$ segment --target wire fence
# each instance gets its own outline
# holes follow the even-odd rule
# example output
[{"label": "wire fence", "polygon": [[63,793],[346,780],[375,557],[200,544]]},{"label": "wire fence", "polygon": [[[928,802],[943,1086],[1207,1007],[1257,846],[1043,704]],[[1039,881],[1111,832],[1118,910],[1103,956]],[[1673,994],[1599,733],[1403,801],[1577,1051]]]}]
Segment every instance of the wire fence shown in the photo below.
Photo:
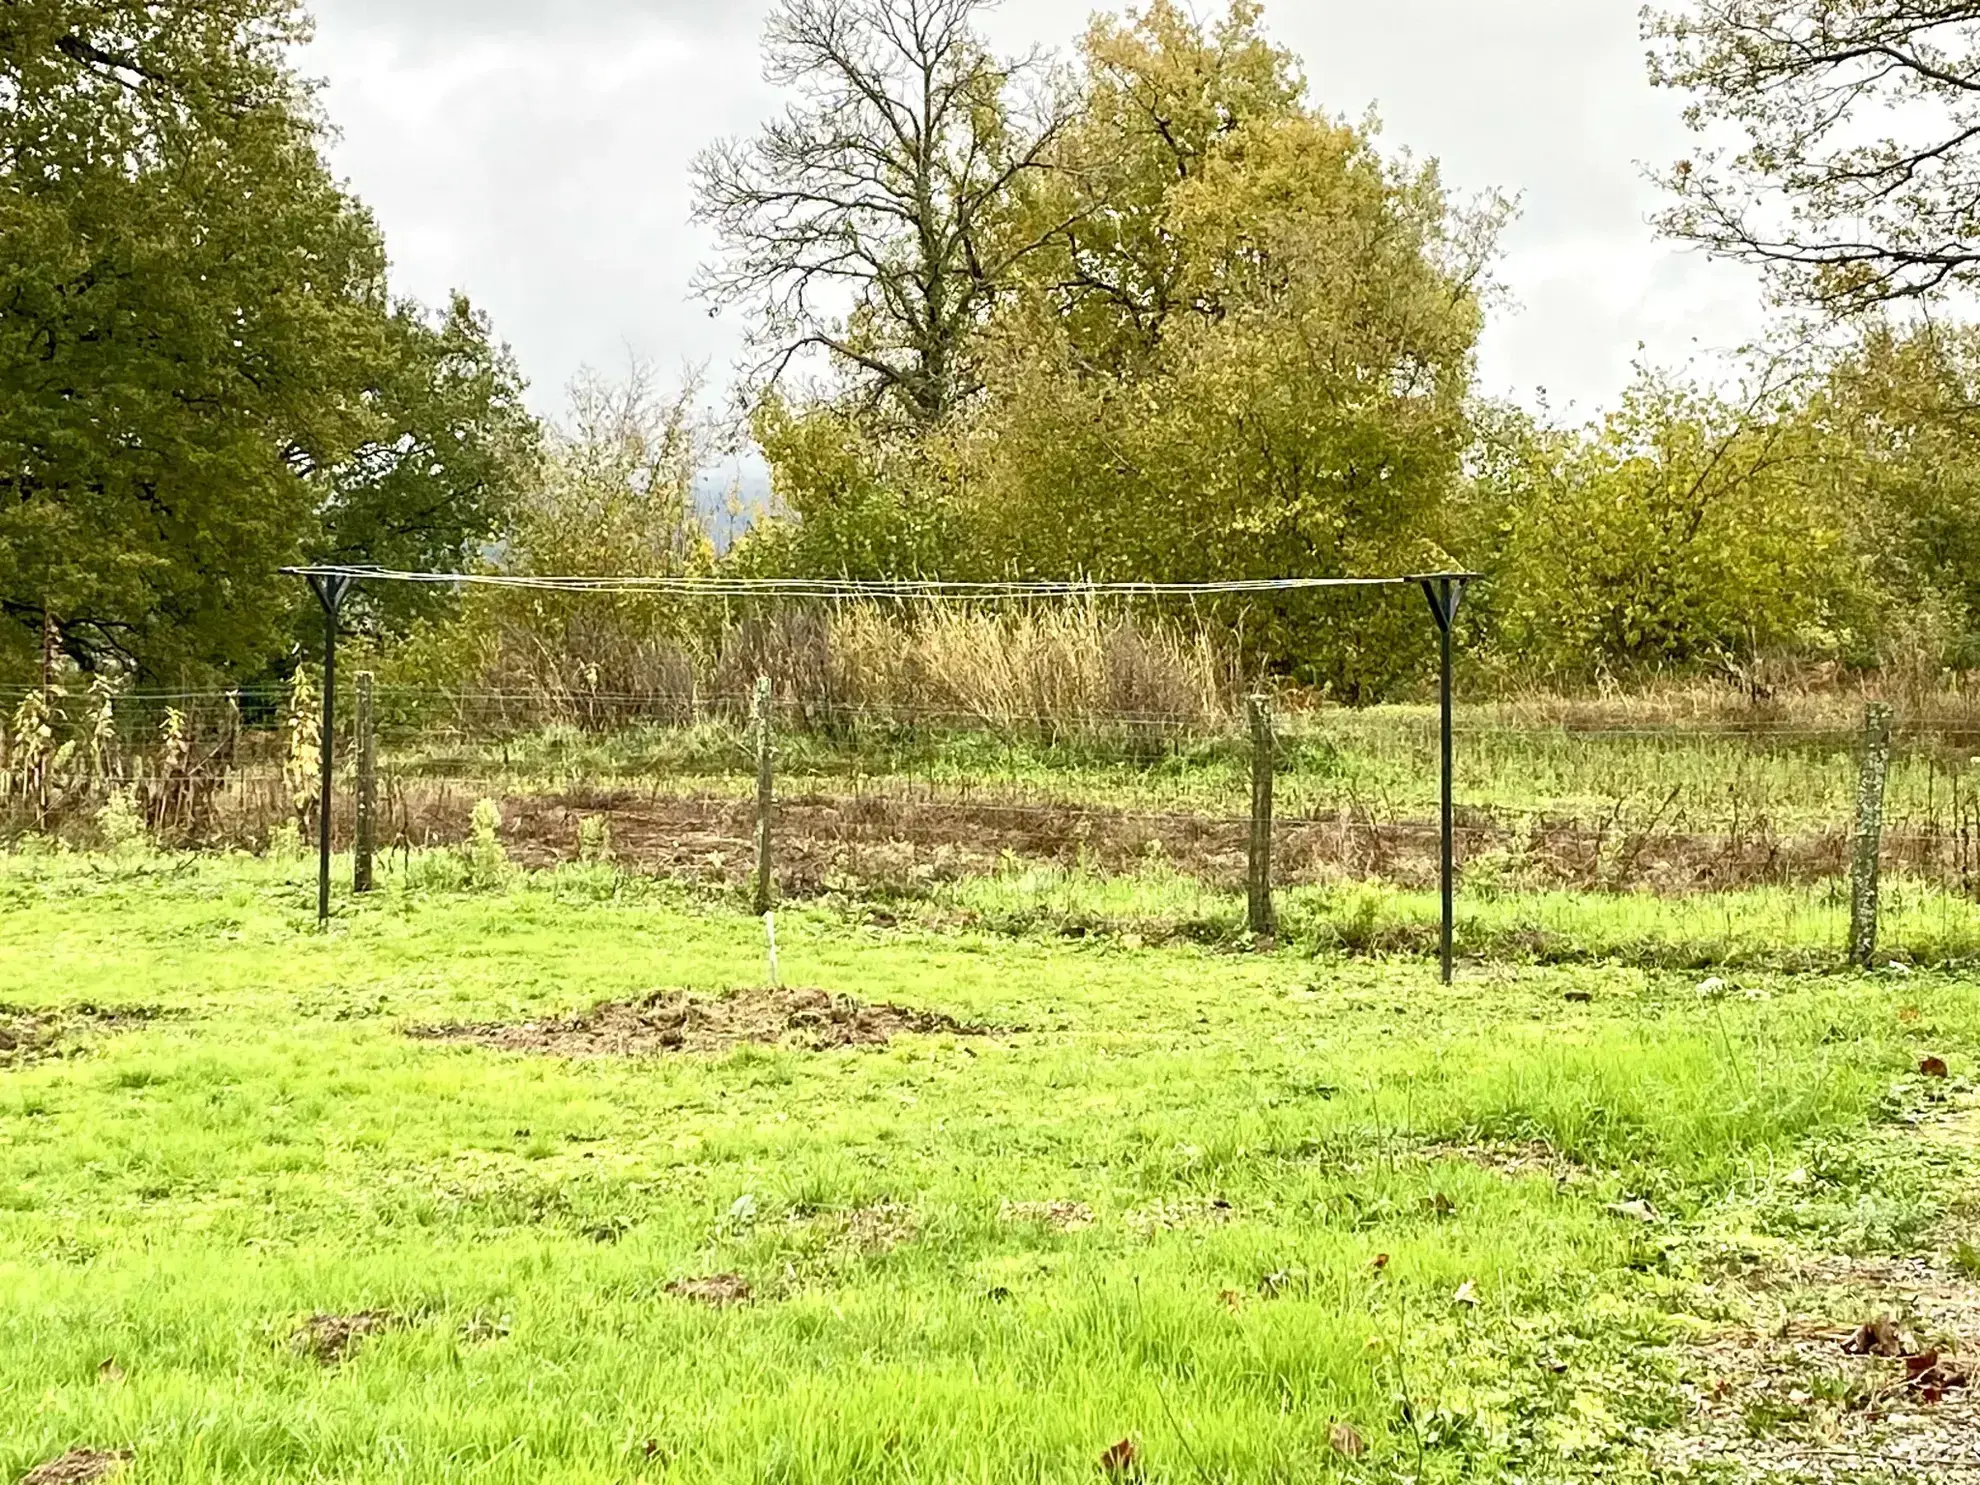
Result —
[{"label": "wire fence", "polygon": [[[1212,723],[1137,710],[875,705],[811,697],[774,707],[778,796],[801,863],[817,847],[882,840],[952,846],[963,861],[1016,855],[1118,870],[1157,856],[1216,880],[1239,874],[1247,836],[1251,740],[1240,717]],[[1860,730],[1848,726],[1712,720],[1656,726],[1513,722],[1483,709],[1460,713],[1456,839],[1465,864],[1513,883],[1675,893],[1831,881],[1848,871]],[[493,799],[512,822],[520,855],[544,862],[575,851],[578,819],[609,816],[628,864],[669,865],[671,831],[697,849],[747,843],[756,770],[747,693],[661,690],[568,697],[490,689],[389,686],[375,692],[382,845],[419,848],[462,839],[476,801]],[[260,846],[285,823],[314,828],[318,715],[307,689],[270,687],[230,692],[177,687],[109,695],[15,692],[5,697],[4,827],[90,838],[105,807],[122,797],[152,832],[176,845]],[[1283,883],[1366,877],[1425,886],[1437,841],[1435,719],[1426,713],[1289,712],[1276,736],[1275,861]],[[1886,860],[1913,877],[1971,897],[1980,881],[1980,727],[1900,719],[1883,835]],[[347,696],[339,705],[338,830],[349,818],[351,712]]]}]

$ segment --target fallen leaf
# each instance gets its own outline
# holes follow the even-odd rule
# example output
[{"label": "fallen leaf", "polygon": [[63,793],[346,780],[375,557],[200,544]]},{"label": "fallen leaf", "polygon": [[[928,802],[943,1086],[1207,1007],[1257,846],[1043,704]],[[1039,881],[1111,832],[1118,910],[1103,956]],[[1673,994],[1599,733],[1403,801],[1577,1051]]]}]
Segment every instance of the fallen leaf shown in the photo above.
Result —
[{"label": "fallen leaf", "polygon": [[1229,1311],[1234,1313],[1241,1309],[1244,1298],[1243,1294],[1233,1289],[1226,1288],[1221,1291],[1219,1297],[1220,1304]]},{"label": "fallen leaf", "polygon": [[1908,1381],[1915,1381],[1938,1366],[1939,1362],[1939,1353],[1935,1350],[1930,1350],[1903,1358]]},{"label": "fallen leaf", "polygon": [[1476,1307],[1479,1302],[1476,1294],[1475,1281],[1468,1279],[1458,1287],[1453,1296],[1454,1303],[1467,1306]]},{"label": "fallen leaf", "polygon": [[1121,1439],[1104,1451],[1099,1460],[1099,1468],[1105,1474],[1114,1479],[1137,1479],[1140,1474],[1140,1458],[1138,1446],[1131,1437]]},{"label": "fallen leaf", "polygon": [[1357,1430],[1347,1423],[1337,1421],[1331,1424],[1328,1437],[1330,1446],[1334,1452],[1347,1459],[1358,1459],[1367,1453],[1367,1445]]},{"label": "fallen leaf", "polygon": [[1905,1359],[1907,1376],[1906,1383],[1923,1402],[1940,1403],[1948,1391],[1968,1386],[1970,1380],[1956,1358],[1943,1356],[1933,1351]]},{"label": "fallen leaf", "polygon": [[1942,1079],[1948,1077],[1948,1066],[1944,1060],[1936,1056],[1928,1056],[1919,1063],[1919,1073],[1927,1078]]}]

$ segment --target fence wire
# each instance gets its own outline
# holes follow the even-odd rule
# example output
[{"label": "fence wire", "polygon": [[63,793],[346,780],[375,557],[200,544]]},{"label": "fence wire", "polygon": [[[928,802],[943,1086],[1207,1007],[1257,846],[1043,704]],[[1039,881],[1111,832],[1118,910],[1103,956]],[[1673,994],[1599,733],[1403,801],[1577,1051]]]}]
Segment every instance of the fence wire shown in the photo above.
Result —
[{"label": "fence wire", "polygon": [[[1226,876],[1246,843],[1250,744],[1242,719],[1207,706],[1186,710],[881,703],[819,697],[783,700],[773,707],[778,796],[793,829],[833,842],[900,839],[1120,867],[1151,851],[1179,852],[1186,866]],[[1471,874],[1532,889],[1574,885],[1673,892],[1834,881],[1847,871],[1860,726],[1712,719],[1599,727],[1582,718],[1515,719],[1492,707],[1461,711],[1456,845]],[[460,838],[478,798],[497,800],[549,857],[586,813],[620,820],[665,863],[668,831],[746,837],[754,771],[749,694],[734,690],[603,691],[557,696],[501,688],[394,685],[376,689],[383,844],[434,846]],[[105,697],[71,687],[64,696],[14,690],[0,747],[0,818],[8,831],[66,829],[84,836],[112,796],[128,795],[152,829],[188,845],[256,845],[287,823],[308,832],[316,805],[316,725],[308,690],[161,688]],[[1423,711],[1289,711],[1275,741],[1278,802],[1274,843],[1282,880],[1293,883],[1359,874],[1420,886],[1437,841],[1435,719]],[[1972,897],[1980,872],[1980,730],[1956,717],[1901,722],[1887,805],[1886,859],[1920,882]],[[336,812],[349,818],[351,712],[349,694],[339,696]],[[17,725],[39,695],[50,734],[38,742]]]}]

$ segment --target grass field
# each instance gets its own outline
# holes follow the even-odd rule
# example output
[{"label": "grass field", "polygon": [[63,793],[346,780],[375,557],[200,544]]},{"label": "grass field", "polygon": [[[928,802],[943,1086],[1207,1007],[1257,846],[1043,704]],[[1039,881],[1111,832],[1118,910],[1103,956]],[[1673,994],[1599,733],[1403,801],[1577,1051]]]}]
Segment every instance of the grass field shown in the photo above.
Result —
[{"label": "grass field", "polygon": [[1222,946],[873,915],[826,895],[778,918],[783,983],[950,1017],[955,1027],[812,1051],[803,1026],[780,1043],[585,1059],[406,1035],[436,1025],[530,1022],[679,989],[718,999],[764,985],[763,929],[716,894],[582,865],[471,884],[419,862],[317,933],[310,866],[296,860],[27,852],[0,862],[0,1207],[0,1479],[79,1450],[130,1451],[130,1481],[1379,1481],[1742,1478],[1805,1447],[1879,1459],[1877,1478],[1961,1480],[1973,1420],[1960,1389],[1923,1401],[1897,1358],[1849,1356],[1840,1340],[1877,1311],[1950,1351],[1969,1320],[1971,1146],[1962,1100],[1980,1043],[1980,983],[1937,971],[1793,977],[1756,969],[1722,980],[1608,964],[1472,967],[1448,990],[1420,960]]}]

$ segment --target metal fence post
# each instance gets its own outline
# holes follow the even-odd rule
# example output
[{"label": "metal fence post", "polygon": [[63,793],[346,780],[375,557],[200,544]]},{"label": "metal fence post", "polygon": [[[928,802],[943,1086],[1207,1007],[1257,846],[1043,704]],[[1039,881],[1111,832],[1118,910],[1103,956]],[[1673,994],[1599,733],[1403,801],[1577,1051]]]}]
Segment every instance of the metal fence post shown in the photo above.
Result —
[{"label": "metal fence post", "polygon": [[356,792],[354,811],[353,891],[360,894],[372,892],[374,885],[376,794],[376,746],[373,672],[360,671],[355,678],[355,704]]},{"label": "metal fence post", "polygon": [[1861,760],[1853,843],[1850,954],[1851,962],[1868,968],[1876,953],[1879,925],[1880,865],[1886,784],[1891,751],[1892,714],[1889,705],[1874,703],[1866,708],[1864,745]]},{"label": "metal fence post", "polygon": [[768,677],[761,677],[756,684],[753,709],[757,772],[756,827],[756,856],[753,901],[754,911],[760,915],[770,912],[774,903],[772,840],[774,781],[772,734],[772,683]]},{"label": "metal fence post", "polygon": [[1246,699],[1252,749],[1252,792],[1248,864],[1248,929],[1257,939],[1269,939],[1277,933],[1272,891],[1273,796],[1275,767],[1273,726],[1269,699],[1259,694]]}]

